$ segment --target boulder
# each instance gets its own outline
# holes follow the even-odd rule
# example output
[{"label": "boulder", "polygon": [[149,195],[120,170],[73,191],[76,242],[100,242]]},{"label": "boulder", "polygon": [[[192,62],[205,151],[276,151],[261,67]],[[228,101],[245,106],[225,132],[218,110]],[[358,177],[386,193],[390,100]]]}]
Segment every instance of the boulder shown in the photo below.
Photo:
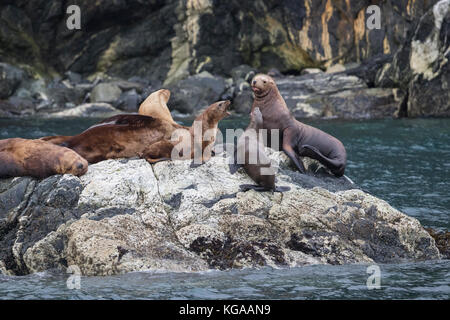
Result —
[{"label": "boulder", "polygon": [[240,79],[242,79],[248,82],[252,79],[255,74],[256,76],[257,71],[256,69],[251,67],[247,65],[240,65],[236,67],[234,67],[231,71],[231,76],[234,82],[236,82]]},{"label": "boulder", "polygon": [[111,105],[107,103],[86,103],[67,110],[52,113],[45,115],[48,117],[87,117],[104,118],[112,116],[121,113],[121,111],[116,109]]},{"label": "boulder", "polygon": [[395,54],[392,62],[385,65],[377,74],[376,85],[386,87],[399,87],[408,93],[408,100],[403,111],[408,117],[429,116],[450,116],[450,65],[449,61],[450,29],[450,0],[442,0],[437,3],[421,18],[416,27],[409,37]]},{"label": "boulder", "polygon": [[383,263],[439,259],[440,254],[433,239],[417,220],[398,211],[382,200],[363,192],[343,178],[334,178],[312,160],[304,159],[308,173],[304,175],[292,170],[290,160],[282,153],[266,149],[274,164],[278,166],[277,185],[291,187],[286,193],[241,191],[238,185],[252,182],[242,169],[230,175],[228,164],[231,160],[225,152],[219,152],[206,163],[196,168],[190,168],[191,161],[166,161],[151,165],[140,159],[107,160],[90,166],[87,174],[81,177],[58,175],[41,180],[26,177],[0,180],[0,273],[21,275],[55,268],[63,270],[72,265],[78,266],[83,275],[109,275],[143,270],[180,272],[270,266],[280,268],[316,264]]},{"label": "boulder", "polygon": [[117,85],[113,83],[101,83],[97,85],[93,88],[93,89],[90,96],[91,102],[99,102],[112,103],[116,101],[120,96],[122,92],[118,85]]},{"label": "boulder", "polygon": [[168,87],[171,92],[171,96],[170,100],[171,108],[183,113],[198,113],[201,109],[210,105],[220,100],[221,95],[226,91],[226,83],[223,77],[218,76],[214,76],[208,72],[205,71],[198,74],[177,82],[177,83]]},{"label": "boulder", "polygon": [[0,63],[0,99],[5,99],[9,97],[14,94],[15,90],[18,88],[26,74],[22,69],[13,66],[6,63]]},{"label": "boulder", "polygon": [[368,88],[364,80],[354,76],[350,76],[343,73],[315,73],[301,76],[288,76],[275,79],[280,92],[288,107],[297,118],[308,118],[331,117],[349,119],[369,119],[374,118],[397,117],[404,101],[405,96],[402,90],[390,88]]},{"label": "boulder", "polygon": [[122,93],[118,99],[113,104],[115,108],[125,111],[132,112],[137,112],[142,99],[140,95],[139,95],[134,88],[130,90]]}]

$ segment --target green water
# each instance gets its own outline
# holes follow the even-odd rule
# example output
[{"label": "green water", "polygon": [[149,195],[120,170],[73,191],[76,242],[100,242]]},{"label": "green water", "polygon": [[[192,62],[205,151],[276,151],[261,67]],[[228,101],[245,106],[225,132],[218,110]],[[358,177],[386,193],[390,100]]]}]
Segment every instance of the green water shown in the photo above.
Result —
[{"label": "green water", "polygon": [[[195,274],[185,273],[135,273],[119,276],[82,278],[82,290],[67,290],[65,283],[67,276],[48,272],[22,277],[10,277],[0,276],[0,298],[72,298],[76,299],[97,298],[152,298],[219,299],[223,298],[274,299],[366,298],[373,299],[393,298],[398,299],[421,298],[448,299],[450,295],[450,261],[382,265],[382,289],[369,291],[366,286],[366,266],[358,265],[336,266],[313,266],[283,270],[274,269],[219,271]],[[401,211],[418,219],[424,226],[442,230],[449,229],[450,201],[450,119],[402,119],[397,120],[348,121],[332,120],[303,121],[338,137],[346,147],[348,155],[347,175],[366,191],[385,200]],[[0,119],[0,139],[12,137],[35,138],[48,135],[70,135],[78,133],[98,121],[97,119]],[[220,129],[245,127],[249,119],[243,118],[222,119]],[[183,124],[190,125],[190,120],[181,120]]]}]

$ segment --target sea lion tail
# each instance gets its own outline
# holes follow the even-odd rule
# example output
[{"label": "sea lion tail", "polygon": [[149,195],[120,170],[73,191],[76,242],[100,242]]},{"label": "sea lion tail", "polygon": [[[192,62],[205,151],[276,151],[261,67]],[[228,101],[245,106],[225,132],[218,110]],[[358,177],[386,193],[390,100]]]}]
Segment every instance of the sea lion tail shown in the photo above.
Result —
[{"label": "sea lion tail", "polygon": [[333,174],[339,177],[343,175],[345,167],[345,165],[341,160],[337,159],[331,159],[323,155],[316,147],[309,145],[302,145],[302,147],[308,149],[312,152],[319,158],[318,160],[324,164],[331,170]]}]

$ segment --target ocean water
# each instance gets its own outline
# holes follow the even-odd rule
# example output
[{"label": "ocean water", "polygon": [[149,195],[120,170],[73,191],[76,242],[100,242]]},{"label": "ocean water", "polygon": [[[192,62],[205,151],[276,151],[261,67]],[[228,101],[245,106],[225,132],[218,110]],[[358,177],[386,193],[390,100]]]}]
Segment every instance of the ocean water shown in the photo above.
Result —
[{"label": "ocean water", "polygon": [[[66,281],[70,275],[48,272],[18,277],[0,276],[0,299],[307,299],[450,299],[450,260],[428,262],[380,265],[382,288],[369,290],[366,285],[368,274],[366,265],[354,265],[336,266],[320,265],[278,270],[269,268],[195,273],[132,273],[118,276],[81,278],[81,289],[67,289]],[[347,175],[366,191],[385,200],[401,211],[416,218],[425,226],[440,230],[449,229],[450,207],[450,119],[388,119],[356,121],[326,120],[303,121],[338,137],[346,147],[348,155]],[[93,119],[0,119],[0,139],[13,137],[36,138],[48,135],[69,135],[78,133],[99,120]],[[246,127],[248,118],[223,119],[220,124],[221,129]],[[184,119],[182,124],[189,124],[189,120]]]}]

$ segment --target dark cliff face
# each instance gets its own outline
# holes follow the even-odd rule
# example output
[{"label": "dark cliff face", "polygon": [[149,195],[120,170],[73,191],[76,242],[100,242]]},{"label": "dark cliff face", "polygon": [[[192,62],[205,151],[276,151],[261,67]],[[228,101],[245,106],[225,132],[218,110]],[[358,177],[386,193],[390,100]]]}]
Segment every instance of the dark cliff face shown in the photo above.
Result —
[{"label": "dark cliff face", "polygon": [[[407,33],[413,30],[419,19],[436,1],[394,0],[381,1],[359,0],[285,0],[229,1],[195,0],[144,1],[138,0],[77,0],[73,2],[40,0],[2,1],[0,8],[0,61],[16,64],[27,64],[40,73],[62,73],[68,70],[80,73],[86,76],[101,72],[124,78],[137,76],[168,83],[202,71],[227,75],[234,65],[247,64],[264,71],[274,67],[283,72],[297,72],[306,67],[316,67],[328,63],[344,63],[363,60],[382,53],[393,53],[400,47]],[[368,30],[365,25],[366,19],[365,9],[372,4],[380,4],[382,25],[380,30]],[[78,4],[81,9],[81,30],[68,30],[66,26],[68,4]]]}]

